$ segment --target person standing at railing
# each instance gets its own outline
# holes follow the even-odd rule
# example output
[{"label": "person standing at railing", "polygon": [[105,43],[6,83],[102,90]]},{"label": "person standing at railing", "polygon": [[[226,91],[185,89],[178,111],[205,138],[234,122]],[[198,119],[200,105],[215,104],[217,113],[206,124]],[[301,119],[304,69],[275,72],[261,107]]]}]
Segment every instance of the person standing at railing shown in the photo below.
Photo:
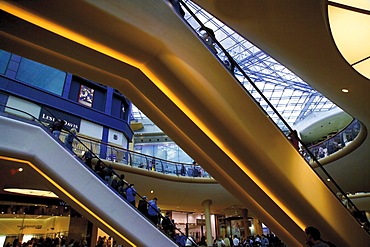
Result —
[{"label": "person standing at railing", "polygon": [[324,150],[321,145],[318,149],[318,158],[324,158],[325,157]]},{"label": "person standing at railing", "polygon": [[77,130],[74,128],[73,127],[70,131],[70,132],[65,139],[64,144],[65,142],[66,147],[73,152],[73,142],[76,137]]},{"label": "person standing at railing", "polygon": [[186,176],[186,169],[185,165],[182,164],[181,166],[180,175],[182,176]]},{"label": "person standing at railing", "polygon": [[134,187],[134,184],[130,184],[128,187],[128,189],[126,191],[126,197],[128,202],[135,207],[136,207],[135,202],[136,195],[136,191]]}]

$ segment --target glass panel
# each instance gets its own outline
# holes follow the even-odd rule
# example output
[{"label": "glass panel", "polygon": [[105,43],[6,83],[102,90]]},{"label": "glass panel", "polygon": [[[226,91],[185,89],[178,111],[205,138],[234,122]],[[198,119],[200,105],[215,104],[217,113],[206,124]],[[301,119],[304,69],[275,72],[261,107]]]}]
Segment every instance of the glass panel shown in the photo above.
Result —
[{"label": "glass panel", "polygon": [[1,74],[5,74],[6,69],[8,65],[10,59],[11,53],[5,52],[7,51],[0,50],[0,72]]},{"label": "glass panel", "polygon": [[32,61],[28,59],[22,58],[16,78],[17,79],[43,89],[61,96],[63,91],[64,84],[66,76],[66,73],[64,72],[48,66]]}]

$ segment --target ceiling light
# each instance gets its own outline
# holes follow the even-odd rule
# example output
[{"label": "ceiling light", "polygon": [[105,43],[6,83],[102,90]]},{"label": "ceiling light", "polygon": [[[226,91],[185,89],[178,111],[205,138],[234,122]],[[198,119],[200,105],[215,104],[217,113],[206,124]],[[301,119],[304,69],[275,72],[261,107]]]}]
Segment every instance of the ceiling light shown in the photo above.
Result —
[{"label": "ceiling light", "polygon": [[45,197],[58,198],[58,196],[52,192],[50,191],[37,190],[27,189],[11,188],[7,188],[3,191],[14,193],[22,194],[26,195],[41,196]]},{"label": "ceiling light", "polygon": [[22,172],[23,170],[23,168],[21,167],[17,169],[19,170],[17,171]]},{"label": "ceiling light", "polygon": [[343,87],[341,91],[344,93],[348,93],[349,91],[349,89],[344,88]]}]

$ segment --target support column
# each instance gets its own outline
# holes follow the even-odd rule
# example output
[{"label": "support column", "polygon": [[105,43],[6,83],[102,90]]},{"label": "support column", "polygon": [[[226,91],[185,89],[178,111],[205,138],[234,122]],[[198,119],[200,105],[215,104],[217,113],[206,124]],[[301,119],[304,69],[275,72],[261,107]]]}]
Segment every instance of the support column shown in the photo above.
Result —
[{"label": "support column", "polygon": [[244,227],[244,236],[247,237],[251,235],[249,227],[248,213],[248,209],[241,209],[243,219]]},{"label": "support column", "polygon": [[94,224],[93,224],[91,236],[91,242],[89,247],[95,247],[97,245],[98,235],[98,227]]},{"label": "support column", "polygon": [[204,211],[206,227],[206,232],[207,246],[213,246],[212,235],[211,221],[210,214],[210,206],[212,202],[210,199],[206,199],[208,200],[203,201],[202,204],[204,207]]}]

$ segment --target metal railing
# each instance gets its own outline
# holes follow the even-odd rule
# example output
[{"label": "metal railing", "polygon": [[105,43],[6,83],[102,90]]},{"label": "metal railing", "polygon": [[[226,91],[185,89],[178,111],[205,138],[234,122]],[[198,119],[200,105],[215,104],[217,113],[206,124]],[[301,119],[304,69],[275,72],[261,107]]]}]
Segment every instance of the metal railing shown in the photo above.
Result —
[{"label": "metal railing", "polygon": [[[116,145],[110,144],[80,136],[78,137],[81,142],[76,142],[73,144],[74,152],[82,157],[84,153],[90,150],[98,157],[101,159],[130,166],[170,175],[173,175],[187,177],[191,177],[212,178],[201,166],[194,164],[183,163],[170,161],[137,152],[119,147]],[[67,133],[62,133],[60,137],[62,141],[66,137]]]},{"label": "metal railing", "polygon": [[[311,152],[318,160],[329,156],[343,149],[349,145],[356,138],[360,132],[361,128],[361,123],[356,119],[355,119],[340,131],[334,135],[329,137],[325,140],[316,144],[311,146],[308,148]],[[303,149],[302,154],[305,158],[307,157],[307,161],[312,162],[312,159],[308,159],[310,156]]]},{"label": "metal railing", "polygon": [[[342,196],[337,196],[338,201],[342,202],[345,200],[347,205],[342,204],[355,216],[355,212],[360,212],[354,203],[350,200],[346,194],[333,178],[326,170],[312,151],[315,151],[315,149],[310,150],[305,143],[301,140],[296,131],[292,129],[292,128],[282,116],[253,81],[227,51],[216,38],[213,30],[205,26],[191,10],[183,0],[179,0],[182,6],[190,16],[187,19],[183,18],[188,27],[193,30],[195,35],[209,48],[210,52],[214,54],[215,58],[228,69],[230,73],[246,92],[251,97],[264,113],[268,116],[267,111],[268,110],[261,107],[262,104],[256,100],[253,94],[258,94],[263,102],[278,118],[275,120],[271,117],[268,118],[284,133],[288,132],[289,139],[297,142],[296,146],[297,152],[299,144],[304,155],[308,165],[309,165],[313,168],[308,161],[311,161],[317,164],[321,172],[319,173],[315,170],[315,172],[325,183],[328,188],[336,195],[340,194]],[[241,77],[245,78],[249,83],[252,89],[249,91],[239,79]],[[200,30],[207,33],[207,35],[200,35]],[[361,220],[355,217],[357,221],[361,224]],[[235,75],[237,71],[238,76]]]},{"label": "metal railing", "polygon": [[[124,200],[130,205],[126,198],[125,192],[127,191],[124,189],[129,187],[130,183],[122,178],[122,176],[113,169],[111,165],[107,165],[104,160],[99,157],[100,155],[95,154],[94,151],[100,150],[97,148],[93,151],[94,148],[90,149],[85,143],[81,141],[79,137],[75,135],[73,146],[75,147],[71,150],[69,150],[72,155],[76,156],[76,160],[80,162],[83,165],[88,167],[90,171],[99,179],[107,185],[113,192],[119,196]],[[24,121],[32,121],[37,123],[53,138],[68,150],[64,144],[64,140],[66,133],[71,134],[70,130],[64,126],[63,128],[64,134],[57,138],[51,133],[49,125],[41,121],[36,117],[26,111],[0,104],[0,110],[6,113],[8,117],[14,117]],[[98,159],[94,167],[85,163],[81,157],[75,151],[79,150],[83,150],[87,152],[90,152],[93,158]],[[112,183],[114,177],[122,180],[122,187],[114,187]],[[155,209],[158,217],[162,220],[165,218],[159,210]],[[186,235],[172,223],[173,230],[178,232],[183,235]],[[135,195],[141,199],[146,201],[145,199],[139,192],[135,191]],[[53,118],[58,119],[58,118],[45,108],[39,105],[39,107],[49,112]],[[138,209],[137,212],[141,214],[150,222],[146,215],[141,213]],[[164,232],[159,223],[156,227]],[[98,166],[101,167],[100,174],[96,169]],[[175,240],[167,235],[173,242]],[[10,109],[11,114],[5,109]],[[148,207],[150,203],[146,202]],[[76,145],[80,148],[76,149]],[[138,208],[132,206],[136,209]]]}]

